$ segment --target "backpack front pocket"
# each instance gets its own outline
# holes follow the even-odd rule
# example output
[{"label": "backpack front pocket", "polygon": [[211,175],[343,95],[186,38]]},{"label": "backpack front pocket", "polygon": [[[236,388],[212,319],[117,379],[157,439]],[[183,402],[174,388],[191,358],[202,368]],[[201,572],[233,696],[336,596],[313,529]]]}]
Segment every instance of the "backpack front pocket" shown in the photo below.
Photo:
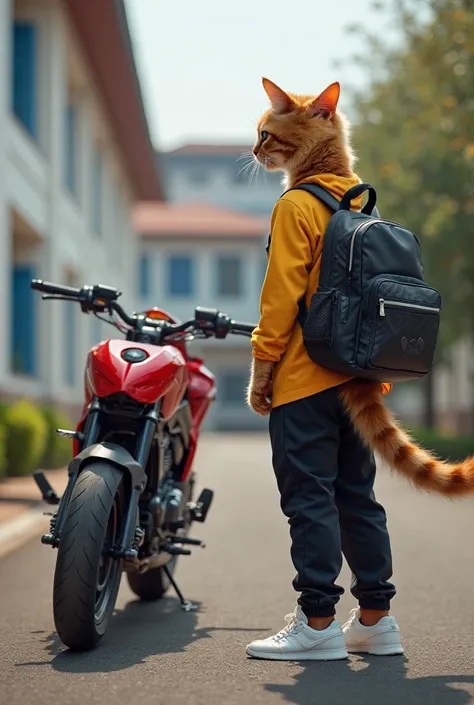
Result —
[{"label": "backpack front pocket", "polygon": [[[361,340],[359,335],[358,362],[362,362],[360,355],[364,355],[365,366],[372,369],[377,368],[417,376],[425,375],[431,370],[437,341],[440,319],[440,297],[437,291],[426,286],[422,283],[409,283],[405,281],[380,279],[375,281],[367,300],[365,311],[370,323],[371,334],[369,339]],[[364,323],[360,329],[363,334]]]}]

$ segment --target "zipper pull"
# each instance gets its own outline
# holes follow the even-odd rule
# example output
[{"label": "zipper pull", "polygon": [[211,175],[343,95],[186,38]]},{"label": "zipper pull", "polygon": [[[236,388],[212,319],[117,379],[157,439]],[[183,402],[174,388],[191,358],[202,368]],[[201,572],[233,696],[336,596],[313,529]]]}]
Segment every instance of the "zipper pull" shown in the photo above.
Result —
[{"label": "zipper pull", "polygon": [[379,301],[379,314],[381,317],[385,317],[385,302],[383,298],[380,298]]}]

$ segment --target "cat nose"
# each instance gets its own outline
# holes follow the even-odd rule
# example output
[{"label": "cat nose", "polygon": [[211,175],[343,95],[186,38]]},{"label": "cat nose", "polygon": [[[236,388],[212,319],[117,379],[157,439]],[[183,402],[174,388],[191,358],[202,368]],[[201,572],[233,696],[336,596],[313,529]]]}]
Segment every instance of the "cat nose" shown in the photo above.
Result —
[{"label": "cat nose", "polygon": [[253,154],[256,156],[258,153],[258,146],[254,146],[252,150]]}]

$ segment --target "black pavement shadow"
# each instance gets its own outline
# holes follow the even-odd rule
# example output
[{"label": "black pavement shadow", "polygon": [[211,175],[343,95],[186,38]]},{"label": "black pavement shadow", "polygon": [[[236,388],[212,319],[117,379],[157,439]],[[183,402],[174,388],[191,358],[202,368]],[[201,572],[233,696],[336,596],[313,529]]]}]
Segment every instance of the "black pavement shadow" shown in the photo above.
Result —
[{"label": "black pavement shadow", "polygon": [[88,652],[76,653],[66,650],[55,631],[41,640],[46,644],[45,649],[52,658],[41,661],[17,663],[17,667],[45,665],[63,673],[97,673],[119,671],[131,668],[156,654],[178,653],[184,651],[189,644],[199,640],[212,638],[212,632],[218,631],[245,632],[256,633],[268,630],[268,626],[249,629],[222,627],[197,628],[198,614],[203,611],[201,605],[197,602],[197,610],[184,613],[177,598],[166,597],[154,603],[137,600],[130,601],[123,610],[116,610],[112,618],[106,635],[96,648]]},{"label": "black pavement shadow", "polygon": [[267,683],[263,688],[269,693],[278,694],[284,698],[285,702],[294,705],[402,705],[468,705],[474,702],[472,695],[462,688],[462,684],[474,684],[474,668],[472,675],[447,675],[407,678],[406,661],[404,657],[392,657],[352,656],[349,661],[329,662],[299,662],[303,670],[294,677],[294,682],[288,685]]}]

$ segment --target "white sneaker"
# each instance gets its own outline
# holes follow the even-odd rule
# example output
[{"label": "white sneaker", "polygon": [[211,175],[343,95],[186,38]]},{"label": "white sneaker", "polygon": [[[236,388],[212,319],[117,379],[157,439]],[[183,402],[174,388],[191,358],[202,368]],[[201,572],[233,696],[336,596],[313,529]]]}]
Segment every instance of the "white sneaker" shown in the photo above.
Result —
[{"label": "white sneaker", "polygon": [[254,641],[247,646],[246,650],[248,655],[255,658],[275,660],[336,660],[348,658],[348,654],[345,647],[344,638],[339,622],[335,621],[325,630],[318,631],[309,627],[307,618],[299,606],[296,606],[295,613],[286,615],[287,626],[277,634],[268,638]]},{"label": "white sneaker", "polygon": [[342,629],[344,636],[347,649],[349,653],[366,653],[374,655],[402,655],[404,650],[401,644],[399,627],[394,617],[390,616],[383,617],[376,625],[369,627],[362,625],[360,621],[360,610],[356,608],[351,611],[351,617],[348,622],[343,625]]}]

